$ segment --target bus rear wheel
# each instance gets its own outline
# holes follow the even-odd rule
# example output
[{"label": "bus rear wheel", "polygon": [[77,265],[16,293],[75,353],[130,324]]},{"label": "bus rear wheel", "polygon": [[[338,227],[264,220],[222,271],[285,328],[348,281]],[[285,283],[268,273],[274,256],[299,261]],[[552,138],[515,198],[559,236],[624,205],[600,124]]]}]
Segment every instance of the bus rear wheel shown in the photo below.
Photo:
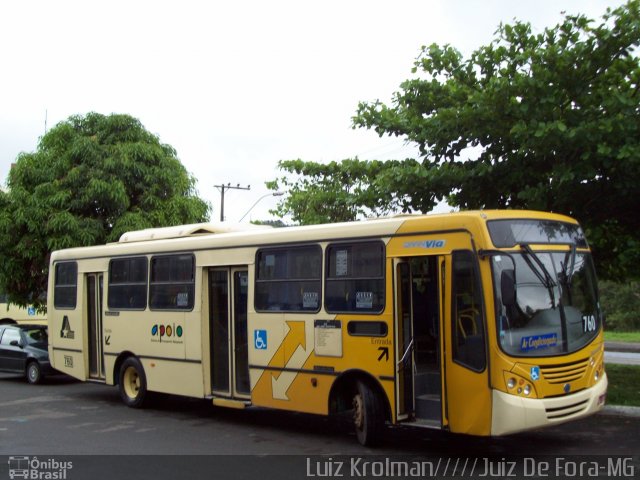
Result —
[{"label": "bus rear wheel", "polygon": [[357,438],[360,444],[367,446],[373,446],[377,445],[381,442],[384,432],[385,421],[384,412],[384,405],[379,395],[375,392],[363,382],[358,382],[357,387],[357,392],[353,398],[354,424]]},{"label": "bus rear wheel", "polygon": [[143,367],[139,360],[134,357],[129,357],[121,365],[119,377],[119,390],[121,398],[126,405],[132,408],[140,408],[144,406],[147,395],[147,387],[146,378]]}]

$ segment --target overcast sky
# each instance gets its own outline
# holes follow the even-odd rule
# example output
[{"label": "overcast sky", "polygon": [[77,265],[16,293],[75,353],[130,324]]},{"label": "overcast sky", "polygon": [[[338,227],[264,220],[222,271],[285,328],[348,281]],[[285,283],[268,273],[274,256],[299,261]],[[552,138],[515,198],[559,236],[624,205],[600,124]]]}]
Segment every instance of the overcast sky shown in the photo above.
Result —
[{"label": "overcast sky", "polygon": [[[499,22],[510,23],[514,18],[530,22],[536,32],[560,22],[563,10],[599,19],[608,6],[617,6],[624,2],[611,0],[482,0],[334,0],[312,1],[297,0],[159,1],[19,0],[0,3],[0,180],[4,185],[10,166],[20,152],[33,152],[45,130],[75,114],[98,113],[127,113],[137,118],[164,143],[174,146],[183,165],[197,178],[199,195],[213,204],[212,221],[220,218],[220,192],[213,186],[223,183],[251,185],[251,191],[230,191],[225,198],[225,218],[237,222],[261,196],[269,193],[263,182],[279,177],[277,161],[292,159],[325,162],[347,158],[374,159],[404,158],[413,152],[398,139],[380,138],[374,133],[349,127],[359,101],[389,100],[401,82],[411,76],[410,70],[421,45],[449,43],[466,55],[492,39]],[[266,219],[276,200],[271,197],[261,200],[245,219]]]}]

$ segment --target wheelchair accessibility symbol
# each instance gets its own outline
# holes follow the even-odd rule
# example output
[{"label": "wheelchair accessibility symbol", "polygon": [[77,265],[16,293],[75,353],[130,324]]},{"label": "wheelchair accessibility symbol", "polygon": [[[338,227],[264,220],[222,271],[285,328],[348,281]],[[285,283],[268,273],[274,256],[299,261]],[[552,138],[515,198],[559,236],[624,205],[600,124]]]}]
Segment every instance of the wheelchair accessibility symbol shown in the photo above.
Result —
[{"label": "wheelchair accessibility symbol", "polygon": [[530,373],[530,377],[532,381],[536,381],[540,379],[540,368],[537,366],[533,366],[535,367],[531,367]]},{"label": "wheelchair accessibility symbol", "polygon": [[254,330],[254,345],[255,349],[262,350],[266,350],[267,348],[267,331],[265,330]]}]

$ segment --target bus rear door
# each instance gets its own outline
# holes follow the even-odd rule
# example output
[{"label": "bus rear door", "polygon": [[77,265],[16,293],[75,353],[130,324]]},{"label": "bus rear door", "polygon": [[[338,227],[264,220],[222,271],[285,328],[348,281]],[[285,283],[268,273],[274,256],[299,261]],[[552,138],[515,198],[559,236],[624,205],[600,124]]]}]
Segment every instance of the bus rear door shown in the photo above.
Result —
[{"label": "bus rear door", "polygon": [[103,273],[85,273],[86,296],[87,318],[88,346],[89,378],[97,380],[104,380],[105,376],[103,343],[104,339],[103,328]]},{"label": "bus rear door", "polygon": [[248,345],[247,330],[248,272],[246,267],[236,267],[232,268],[209,268],[209,322],[211,363],[211,385],[213,394],[229,398],[248,399],[250,395],[250,388],[248,362]]}]

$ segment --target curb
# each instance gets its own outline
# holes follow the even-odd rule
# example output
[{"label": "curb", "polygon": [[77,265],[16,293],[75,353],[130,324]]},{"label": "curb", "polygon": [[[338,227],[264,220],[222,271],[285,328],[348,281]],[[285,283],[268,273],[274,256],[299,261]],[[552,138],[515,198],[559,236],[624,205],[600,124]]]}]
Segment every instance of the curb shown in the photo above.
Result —
[{"label": "curb", "polygon": [[604,415],[617,416],[636,417],[640,417],[640,407],[632,406],[606,405],[599,413]]}]

